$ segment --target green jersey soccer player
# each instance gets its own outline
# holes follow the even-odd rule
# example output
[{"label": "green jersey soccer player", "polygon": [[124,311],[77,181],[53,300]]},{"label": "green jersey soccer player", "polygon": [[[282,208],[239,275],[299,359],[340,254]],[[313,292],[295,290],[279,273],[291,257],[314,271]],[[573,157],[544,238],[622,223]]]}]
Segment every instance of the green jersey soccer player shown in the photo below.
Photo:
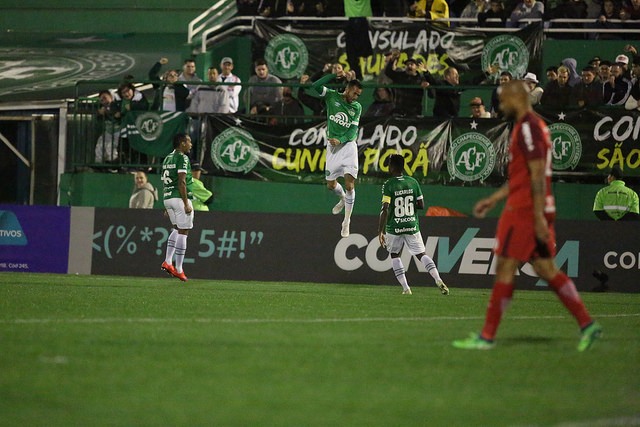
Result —
[{"label": "green jersey soccer player", "polygon": [[[174,229],[167,240],[167,248],[165,260],[161,266],[163,270],[183,281],[188,281],[182,268],[187,246],[187,238],[189,230],[193,228],[193,220],[194,216],[192,203],[193,195],[192,189],[193,181],[189,159],[187,155],[192,147],[191,138],[185,132],[174,135],[173,144],[174,150],[164,160],[162,166],[162,174],[164,206]],[[172,261],[175,252],[176,264],[174,268]]]},{"label": "green jersey soccer player", "polygon": [[425,252],[425,247],[419,228],[419,221],[415,209],[424,209],[424,198],[418,182],[412,177],[403,175],[404,167],[404,158],[397,154],[389,157],[389,171],[392,176],[383,184],[382,206],[380,214],[378,231],[380,244],[387,249],[391,256],[393,269],[396,277],[403,289],[403,294],[412,294],[406,278],[404,266],[400,257],[402,249],[406,245],[411,255],[417,255],[433,279],[443,295],[449,295],[449,290],[440,277],[434,262]]},{"label": "green jersey soccer player", "polygon": [[[358,153],[356,140],[358,135],[358,129],[362,108],[357,99],[362,93],[362,84],[354,78],[355,73],[340,71],[336,74],[330,74],[313,83],[312,87],[325,100],[327,112],[327,136],[328,140],[325,171],[328,189],[334,192],[340,199],[333,209],[333,214],[339,214],[344,206],[344,219],[342,224],[341,237],[349,237],[350,219],[355,199],[355,182],[358,172]],[[323,85],[337,77],[346,77],[348,81],[346,89],[340,93]],[[337,181],[338,176],[344,176],[345,189]]]}]

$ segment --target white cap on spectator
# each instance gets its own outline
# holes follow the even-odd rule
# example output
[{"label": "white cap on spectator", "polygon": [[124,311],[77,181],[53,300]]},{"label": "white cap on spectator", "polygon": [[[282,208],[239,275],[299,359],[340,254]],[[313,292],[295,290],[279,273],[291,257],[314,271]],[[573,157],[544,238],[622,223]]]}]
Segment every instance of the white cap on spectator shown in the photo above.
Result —
[{"label": "white cap on spectator", "polygon": [[220,63],[221,67],[224,63],[229,63],[233,64],[233,62],[232,58],[228,57],[223,57]]},{"label": "white cap on spectator", "polygon": [[621,63],[628,64],[629,62],[628,56],[621,54],[617,56],[615,60],[616,63]]},{"label": "white cap on spectator", "polygon": [[524,80],[526,81],[530,81],[535,83],[539,83],[537,79],[537,76],[533,73],[529,72],[524,76]]}]

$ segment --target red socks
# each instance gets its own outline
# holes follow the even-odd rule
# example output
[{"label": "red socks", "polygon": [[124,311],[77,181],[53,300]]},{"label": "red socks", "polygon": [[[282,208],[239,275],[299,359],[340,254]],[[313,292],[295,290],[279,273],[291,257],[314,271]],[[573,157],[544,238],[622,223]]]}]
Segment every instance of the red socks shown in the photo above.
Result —
[{"label": "red socks", "polygon": [[513,294],[514,288],[513,284],[509,283],[496,282],[493,288],[492,293],[490,298],[486,315],[486,319],[484,327],[481,333],[481,337],[486,340],[492,341],[494,338],[501,320],[502,314],[506,309],[510,302]]},{"label": "red socks", "polygon": [[578,293],[572,280],[565,273],[559,272],[549,283],[550,287],[554,290],[562,303],[576,319],[581,329],[590,324],[592,321]]}]

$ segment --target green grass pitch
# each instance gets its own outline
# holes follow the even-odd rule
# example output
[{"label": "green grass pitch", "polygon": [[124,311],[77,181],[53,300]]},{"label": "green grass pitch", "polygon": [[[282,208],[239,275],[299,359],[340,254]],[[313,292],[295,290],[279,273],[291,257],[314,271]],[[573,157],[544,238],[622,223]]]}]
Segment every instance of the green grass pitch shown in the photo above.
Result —
[{"label": "green grass pitch", "polygon": [[160,274],[156,279],[149,278],[0,273],[0,426],[543,426],[640,425],[640,294],[582,293],[586,306],[604,327],[604,336],[589,352],[577,353],[578,327],[551,291],[517,291],[500,327],[496,349],[489,351],[457,350],[450,343],[482,327],[489,291],[458,289],[450,282],[451,296],[443,297],[435,287],[413,287],[413,296],[401,295],[401,287],[300,283],[270,283],[193,280],[183,283]]}]

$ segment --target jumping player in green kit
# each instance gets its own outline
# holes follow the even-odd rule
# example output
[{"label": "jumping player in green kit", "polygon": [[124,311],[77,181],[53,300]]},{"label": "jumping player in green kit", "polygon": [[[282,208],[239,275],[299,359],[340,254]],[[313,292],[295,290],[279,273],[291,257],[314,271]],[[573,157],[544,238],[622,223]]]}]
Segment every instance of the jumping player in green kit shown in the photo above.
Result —
[{"label": "jumping player in green kit", "polygon": [[[312,88],[325,100],[327,112],[327,133],[328,143],[327,148],[325,172],[328,189],[334,192],[340,199],[332,210],[333,214],[338,215],[344,207],[344,219],[342,223],[341,236],[348,237],[350,233],[350,221],[355,199],[355,182],[358,172],[358,152],[356,140],[358,135],[358,129],[362,108],[361,104],[356,101],[362,93],[362,85],[355,77],[355,73],[341,71],[336,74],[329,74],[312,84]],[[337,77],[346,77],[348,85],[342,94],[323,85]],[[337,181],[338,176],[344,176],[344,189]]]}]

